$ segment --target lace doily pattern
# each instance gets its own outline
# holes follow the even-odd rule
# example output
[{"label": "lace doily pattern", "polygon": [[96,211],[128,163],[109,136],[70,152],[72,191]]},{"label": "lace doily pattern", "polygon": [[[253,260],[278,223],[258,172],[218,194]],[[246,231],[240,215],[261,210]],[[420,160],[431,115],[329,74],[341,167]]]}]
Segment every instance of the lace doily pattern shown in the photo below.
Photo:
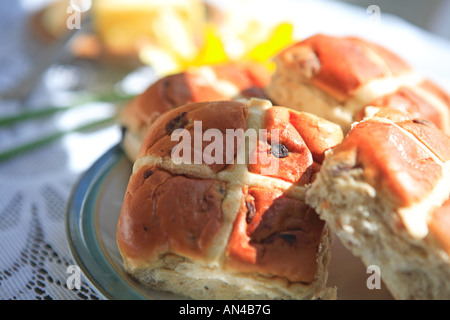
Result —
[{"label": "lace doily pattern", "polygon": [[[104,298],[81,273],[80,286],[68,286],[70,274],[67,268],[76,265],[69,248],[66,232],[66,213],[69,199],[73,188],[78,178],[107,150],[120,140],[120,128],[112,126],[94,131],[69,134],[51,143],[39,148],[0,162],[0,300],[61,300],[76,299],[95,300]],[[0,36],[4,41],[4,46],[0,52],[0,94],[6,93],[29,74],[41,49],[32,41],[27,22],[30,13],[39,6],[39,1],[27,1],[5,0],[0,2]],[[95,112],[95,106],[52,116],[0,127],[0,152],[49,135],[54,132],[66,129],[68,125],[76,126],[91,121],[90,116],[107,117],[111,115],[101,110]],[[63,104],[69,102],[59,98],[67,93],[63,90],[74,90],[68,87],[67,74],[63,77],[60,72],[49,80],[43,73],[41,80],[29,96],[18,98],[0,98],[0,118],[58,103]],[[90,87],[91,83],[84,78],[85,86]],[[78,86],[75,90],[84,90]]]},{"label": "lace doily pattern", "polygon": [[[83,281],[79,289],[69,289],[66,283],[66,278],[63,273],[70,265],[74,265],[73,261],[67,257],[65,252],[60,252],[51,245],[47,240],[42,227],[42,219],[40,219],[40,212],[37,204],[32,204],[31,213],[31,220],[26,229],[26,238],[22,249],[16,253],[16,257],[0,270],[0,292],[2,292],[2,299],[25,299],[52,300],[56,298],[70,299],[74,298],[88,300],[99,299],[99,295],[91,288],[89,284]],[[18,212],[23,203],[24,199],[22,194],[18,193],[10,202],[2,213],[2,219],[13,221],[12,215]]]},{"label": "lace doily pattern", "polygon": [[[0,203],[0,240],[2,251],[0,258],[0,299],[4,300],[17,299],[80,299],[93,300],[103,298],[82,275],[80,288],[69,288],[67,284],[69,275],[68,267],[76,264],[73,260],[68,247],[65,228],[66,210],[72,188],[81,172],[70,172],[67,168],[67,156],[63,151],[64,140],[4,163],[0,167],[0,189],[2,193]],[[107,129],[95,134],[104,135],[111,138],[115,136],[113,129]],[[91,154],[93,162],[99,154]],[[89,136],[85,136],[83,141],[88,144]],[[105,149],[110,145],[106,142]]]}]

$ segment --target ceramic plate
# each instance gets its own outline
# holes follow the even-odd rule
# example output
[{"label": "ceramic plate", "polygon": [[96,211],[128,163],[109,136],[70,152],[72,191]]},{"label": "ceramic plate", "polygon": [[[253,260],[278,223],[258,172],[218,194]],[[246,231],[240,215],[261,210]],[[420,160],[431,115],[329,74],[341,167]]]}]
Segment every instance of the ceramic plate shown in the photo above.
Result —
[{"label": "ceramic plate", "polygon": [[67,230],[69,246],[76,262],[86,277],[106,299],[131,299],[135,300],[148,299],[171,299],[182,298],[176,296],[151,290],[140,285],[124,272],[121,257],[116,242],[116,228],[123,199],[132,168],[132,164],[128,161],[119,145],[112,148],[96,161],[92,167],[85,173],[76,185],[69,203],[67,219]]},{"label": "ceramic plate", "polygon": [[[122,260],[116,244],[116,228],[123,199],[131,172],[132,166],[119,145],[108,151],[84,174],[74,189],[68,209],[67,226],[69,244],[74,258],[86,277],[106,299],[131,299],[135,300],[146,299],[180,299],[181,297],[149,289],[139,284],[126,274],[122,266]],[[338,286],[338,299],[356,299],[360,300],[375,299],[391,299],[390,295],[382,283],[380,289],[368,289],[367,282],[371,275],[360,261],[349,253],[336,238],[332,251],[332,258],[329,270],[329,286]]]}]

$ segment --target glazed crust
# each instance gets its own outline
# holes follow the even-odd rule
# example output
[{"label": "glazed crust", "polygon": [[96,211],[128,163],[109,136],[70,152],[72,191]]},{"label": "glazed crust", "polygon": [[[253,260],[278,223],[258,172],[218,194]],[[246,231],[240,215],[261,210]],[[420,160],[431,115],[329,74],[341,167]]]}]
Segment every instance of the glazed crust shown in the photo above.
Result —
[{"label": "glazed crust", "polygon": [[[275,58],[277,69],[266,91],[274,103],[290,106],[303,111],[312,112],[342,125],[345,132],[349,130],[352,122],[362,120],[366,115],[366,108],[374,106],[379,108],[388,107],[410,113],[415,117],[425,119],[432,122],[443,131],[450,134],[450,97],[438,85],[420,75],[403,59],[391,51],[375,43],[354,37],[338,37],[319,34],[310,37],[287,48]],[[303,89],[298,95],[291,91]]]},{"label": "glazed crust", "polygon": [[[401,118],[390,115],[389,111],[396,115],[398,110],[386,108],[381,114],[375,114],[373,118],[356,123],[343,142],[333,149],[333,158],[335,162],[350,165],[363,169],[363,179],[388,198],[398,207],[407,207],[413,205],[431,193],[444,177],[450,157],[450,137],[444,134],[430,122],[419,119],[412,119],[405,115]],[[336,170],[349,170],[350,168],[343,165]]]},{"label": "glazed crust", "polygon": [[[163,263],[165,257],[174,255],[188,260],[194,265],[208,266],[220,274],[230,274],[248,279],[264,279],[257,282],[272,286],[276,283],[295,284],[291,289],[284,288],[288,293],[302,287],[304,297],[315,296],[324,289],[329,242],[331,238],[326,226],[313,210],[304,202],[304,185],[311,182],[313,178],[312,172],[319,166],[326,150],[335,146],[343,138],[340,126],[311,115],[272,106],[268,100],[253,99],[249,101],[218,101],[193,103],[168,111],[158,118],[148,131],[136,160],[124,200],[117,232],[118,245],[128,271],[134,274],[157,267]],[[249,159],[243,163],[236,162],[237,148],[251,148],[250,144],[238,144],[231,154],[233,160],[225,164],[209,164],[204,161],[198,164],[174,164],[171,159],[171,151],[177,143],[170,140],[175,129],[185,129],[193,133],[192,123],[202,121],[202,133],[211,128],[217,129],[226,136],[227,129],[272,128],[282,131],[288,126],[291,134],[296,136],[299,144],[288,144],[286,139],[287,154],[281,159],[271,153],[270,157],[284,161],[293,170],[297,168],[293,175],[299,179],[289,180],[285,171],[280,170],[278,175],[266,176],[251,171]],[[314,157],[307,146],[313,146]],[[285,114],[281,121],[276,115]],[[302,297],[298,292],[291,297]],[[192,150],[196,148],[191,139]],[[304,168],[296,163],[305,163]]]},{"label": "glazed crust", "polygon": [[188,69],[184,72],[166,76],[158,80],[147,88],[144,92],[131,101],[124,110],[121,119],[124,126],[130,130],[145,133],[146,129],[162,114],[174,108],[187,104],[196,102],[224,100],[245,97],[267,98],[264,92],[264,88],[270,80],[270,75],[267,70],[258,64],[250,63],[227,63]]},{"label": "glazed crust", "polygon": [[342,142],[327,154],[315,181],[311,184],[306,193],[306,202],[313,207],[337,234],[349,250],[361,258],[366,265],[377,265],[381,268],[384,281],[395,298],[400,299],[448,299],[450,295],[447,284],[441,280],[450,277],[450,239],[448,235],[450,216],[449,204],[450,190],[450,138],[429,121],[411,118],[395,109],[384,108],[380,113],[355,124]]},{"label": "glazed crust", "polygon": [[[364,180],[391,199],[398,207],[406,207],[418,201],[433,190],[438,181],[442,178],[442,172],[440,164],[436,163],[422,147],[404,133],[396,123],[372,121],[366,121],[358,124],[350,132],[343,143],[334,149],[335,161],[350,164],[354,167],[363,168]],[[351,169],[344,166],[340,168],[335,170],[342,170]],[[403,126],[408,127],[411,123],[405,122]]]},{"label": "glazed crust", "polygon": [[[260,141],[256,151],[258,155],[256,163],[250,163],[248,168],[250,172],[275,177],[300,185],[304,185],[308,183],[312,180],[314,173],[318,171],[323,160],[325,152],[332,147],[337,145],[343,138],[342,131],[335,125],[311,114],[299,112],[282,107],[273,107],[265,112],[262,128],[267,131],[267,137],[264,141]],[[276,170],[265,170],[272,163],[269,161],[263,161],[261,155],[269,154],[269,158],[274,156],[271,150],[271,145],[276,144],[286,147],[288,151],[288,156],[282,156],[277,159],[277,166]],[[277,136],[276,141],[273,142],[272,129]]]},{"label": "glazed crust", "polygon": [[235,221],[228,245],[226,267],[247,272],[259,272],[265,274],[275,274],[286,278],[293,282],[313,283],[317,273],[317,254],[325,228],[325,224],[311,208],[303,201],[287,197],[279,190],[274,190],[266,188],[249,188],[244,194],[241,208]]},{"label": "glazed crust", "polygon": [[[246,130],[247,106],[241,102],[233,101],[217,101],[215,102],[201,102],[194,104],[189,104],[174,110],[161,116],[150,128],[148,133],[145,137],[138,155],[139,158],[149,155],[163,157],[171,157],[172,152],[174,147],[180,143],[179,139],[174,139],[174,131],[178,129],[189,131],[189,137],[195,137],[195,122],[201,125],[202,134],[209,129],[215,129],[220,131],[224,137],[223,144],[224,147],[221,161],[214,162],[209,165],[212,170],[216,172],[224,168],[230,160],[234,159],[236,152],[237,145],[234,145],[234,150],[227,150],[226,141],[226,129],[235,130],[241,129]],[[195,161],[195,139],[192,138],[190,142],[191,148],[191,160]],[[201,141],[201,147],[199,151],[203,152],[209,141]],[[227,158],[227,155],[231,155],[231,159]]]},{"label": "glazed crust", "polygon": [[374,79],[399,74],[410,69],[408,64],[390,51],[375,44],[353,37],[336,37],[318,34],[293,45],[280,53],[275,59],[279,67],[290,69],[294,77],[298,76],[310,81],[314,84],[339,100],[344,100],[352,96],[358,88]]},{"label": "glazed crust", "polygon": [[145,266],[147,262],[158,259],[158,256],[169,252],[198,259],[205,259],[215,234],[222,224],[222,217],[221,202],[225,194],[225,183],[215,180],[208,180],[192,179],[181,176],[176,176],[156,168],[144,166],[135,174],[127,190],[129,201],[124,201],[123,212],[127,213],[120,216],[117,236],[120,252],[126,252],[128,261],[133,261],[140,266]]}]

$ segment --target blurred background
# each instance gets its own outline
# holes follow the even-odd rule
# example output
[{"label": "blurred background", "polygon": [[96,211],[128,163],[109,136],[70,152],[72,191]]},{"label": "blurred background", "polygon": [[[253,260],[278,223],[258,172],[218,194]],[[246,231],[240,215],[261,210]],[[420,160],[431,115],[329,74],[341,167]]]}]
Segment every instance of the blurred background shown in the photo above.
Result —
[{"label": "blurred background", "polygon": [[431,0],[427,1],[415,0],[412,1],[408,0],[335,0],[337,1],[366,8],[372,5],[376,5],[380,7],[382,13],[388,13],[396,15],[417,26],[431,32],[450,40],[450,0]]}]

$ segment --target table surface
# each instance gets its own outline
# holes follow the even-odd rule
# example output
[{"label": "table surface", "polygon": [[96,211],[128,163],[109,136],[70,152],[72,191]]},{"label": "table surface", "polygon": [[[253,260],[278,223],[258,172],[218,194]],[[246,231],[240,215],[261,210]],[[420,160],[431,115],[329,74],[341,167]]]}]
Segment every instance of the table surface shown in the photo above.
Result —
[{"label": "table surface", "polygon": [[[105,299],[84,277],[80,289],[69,289],[67,283],[71,268],[75,263],[68,247],[65,223],[68,202],[74,186],[82,174],[105,152],[120,141],[121,135],[119,125],[112,125],[92,132],[69,134],[40,148],[5,161],[0,162],[0,299],[52,299],[56,300],[71,299]],[[341,33],[355,33],[380,42],[402,55],[421,71],[430,76],[445,88],[450,90],[450,66],[448,62],[450,47],[449,41],[434,36],[391,16],[382,17],[380,26],[368,26],[366,11],[333,3],[318,1],[303,1],[297,11],[287,10],[283,13],[300,23],[299,38],[316,32]],[[32,1],[2,0],[0,4],[0,38],[2,45],[0,52],[0,93],[7,92],[32,68],[35,58],[27,28],[27,16],[31,10],[24,6]],[[0,119],[26,110],[37,110],[44,105],[64,104],[71,101],[73,91],[79,90],[80,80],[73,79],[75,69],[67,61],[57,60],[30,96],[20,100],[0,99]],[[112,104],[92,103],[85,108],[0,128],[0,152],[9,148],[74,124],[94,119],[112,112]],[[98,77],[88,80],[83,78],[83,87],[89,87],[89,81],[98,81]],[[83,71],[94,69],[88,66]]]}]

